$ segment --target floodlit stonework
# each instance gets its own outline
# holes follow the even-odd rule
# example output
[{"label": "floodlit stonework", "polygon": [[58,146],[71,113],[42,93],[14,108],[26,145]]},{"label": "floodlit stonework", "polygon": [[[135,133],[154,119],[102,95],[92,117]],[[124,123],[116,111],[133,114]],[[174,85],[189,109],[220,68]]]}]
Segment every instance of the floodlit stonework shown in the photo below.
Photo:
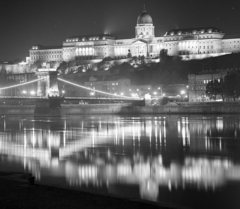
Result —
[{"label": "floodlit stonework", "polygon": [[226,36],[224,32],[217,28],[213,27],[182,29],[176,29],[168,31],[163,37],[155,37],[154,27],[152,17],[144,10],[137,19],[137,23],[135,29],[135,37],[128,39],[117,39],[110,34],[93,35],[83,36],[76,36],[70,37],[63,41],[62,46],[54,47],[46,47],[38,45],[32,47],[29,52],[31,63],[39,60],[47,62],[52,61],[65,61],[78,60],[84,62],[95,62],[104,58],[109,57],[116,59],[126,57],[141,56],[153,58],[158,57],[159,53],[161,49],[167,49],[170,56],[181,56],[185,59],[199,59],[207,57],[216,56],[240,51],[240,36],[238,37]]}]

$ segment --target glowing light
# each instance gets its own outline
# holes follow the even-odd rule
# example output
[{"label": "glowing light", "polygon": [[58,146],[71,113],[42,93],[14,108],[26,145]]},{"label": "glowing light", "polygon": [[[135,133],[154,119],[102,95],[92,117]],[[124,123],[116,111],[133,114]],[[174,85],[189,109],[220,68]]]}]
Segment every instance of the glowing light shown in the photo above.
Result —
[{"label": "glowing light", "polygon": [[88,90],[104,94],[113,96],[117,96],[125,98],[132,99],[131,97],[124,96],[120,95],[116,95],[106,92],[98,90],[91,89],[87,87],[77,84],[73,83],[63,79],[59,78],[57,79],[61,81],[72,85],[75,86]]},{"label": "glowing light", "polygon": [[165,94],[161,94],[164,96],[165,96]]},{"label": "glowing light", "polygon": [[122,93],[121,91],[121,95],[124,95],[123,91]]},{"label": "glowing light", "polygon": [[6,87],[0,88],[0,91],[3,90],[17,87],[29,84],[40,80],[43,80],[45,78],[39,78],[41,79],[36,79],[28,82],[22,83],[15,85]]},{"label": "glowing light", "polygon": [[31,96],[32,95],[35,95],[35,91],[30,91]]},{"label": "glowing light", "polygon": [[183,90],[182,89],[181,94],[185,94],[185,91]]},{"label": "glowing light", "polygon": [[65,93],[64,89],[63,91],[62,89],[62,93]]},{"label": "glowing light", "polygon": [[23,90],[22,92],[23,94],[27,94],[27,91]]},{"label": "glowing light", "polygon": [[158,94],[156,93],[158,92],[154,92],[154,95]]},{"label": "glowing light", "polygon": [[131,96],[134,97],[138,97],[138,94],[136,93],[132,93]]},{"label": "glowing light", "polygon": [[149,94],[145,94],[145,99],[151,99],[151,95]]}]

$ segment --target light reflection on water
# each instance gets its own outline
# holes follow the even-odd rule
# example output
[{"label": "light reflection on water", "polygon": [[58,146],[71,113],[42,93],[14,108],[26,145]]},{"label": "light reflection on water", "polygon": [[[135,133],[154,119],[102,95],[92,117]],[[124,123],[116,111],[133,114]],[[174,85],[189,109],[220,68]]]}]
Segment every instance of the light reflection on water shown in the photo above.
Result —
[{"label": "light reflection on water", "polygon": [[[153,201],[165,201],[196,208],[200,208],[197,202],[202,200],[204,192],[211,191],[218,198],[218,191],[224,191],[228,194],[227,188],[230,182],[238,186],[236,190],[240,191],[240,162],[239,141],[240,129],[239,116],[175,116],[152,116],[134,117],[104,116],[55,118],[9,117],[0,119],[0,140],[1,170],[13,169],[32,172],[38,181],[55,183],[72,187],[86,188],[90,187],[100,191],[104,188],[110,193],[131,197],[136,197]],[[177,194],[181,192],[181,196],[187,195],[190,189],[194,194],[194,201],[185,200],[185,198],[179,198]],[[240,208],[239,200],[228,198],[217,200],[226,203],[235,201],[236,208]],[[225,204],[213,203],[206,203],[204,207],[217,206],[221,208]],[[126,189],[131,192],[121,193]],[[137,186],[137,190],[129,189]]]}]

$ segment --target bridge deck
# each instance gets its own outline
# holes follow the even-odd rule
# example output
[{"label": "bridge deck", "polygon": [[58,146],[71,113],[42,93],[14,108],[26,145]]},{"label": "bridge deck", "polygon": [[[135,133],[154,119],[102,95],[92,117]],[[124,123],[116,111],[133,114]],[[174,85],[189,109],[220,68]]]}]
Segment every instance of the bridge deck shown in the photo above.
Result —
[{"label": "bridge deck", "polygon": [[[82,101],[80,100],[89,101],[97,101],[95,100],[104,101],[142,101],[145,99],[141,98],[124,98],[116,97],[118,98],[106,97],[50,97],[51,100],[52,99],[63,99],[65,101]],[[15,96],[0,96],[0,100],[48,100],[49,98],[47,97],[33,97]]]}]

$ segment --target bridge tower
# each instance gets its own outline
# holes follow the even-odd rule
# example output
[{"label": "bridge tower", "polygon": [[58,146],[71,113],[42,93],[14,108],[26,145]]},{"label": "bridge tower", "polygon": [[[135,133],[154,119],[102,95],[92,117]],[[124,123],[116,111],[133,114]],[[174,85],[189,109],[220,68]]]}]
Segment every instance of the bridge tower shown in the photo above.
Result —
[{"label": "bridge tower", "polygon": [[56,69],[50,68],[43,68],[38,70],[36,73],[36,74],[38,77],[38,79],[43,79],[38,81],[37,92],[37,96],[44,97],[59,97],[59,92],[57,78],[57,73]]}]

